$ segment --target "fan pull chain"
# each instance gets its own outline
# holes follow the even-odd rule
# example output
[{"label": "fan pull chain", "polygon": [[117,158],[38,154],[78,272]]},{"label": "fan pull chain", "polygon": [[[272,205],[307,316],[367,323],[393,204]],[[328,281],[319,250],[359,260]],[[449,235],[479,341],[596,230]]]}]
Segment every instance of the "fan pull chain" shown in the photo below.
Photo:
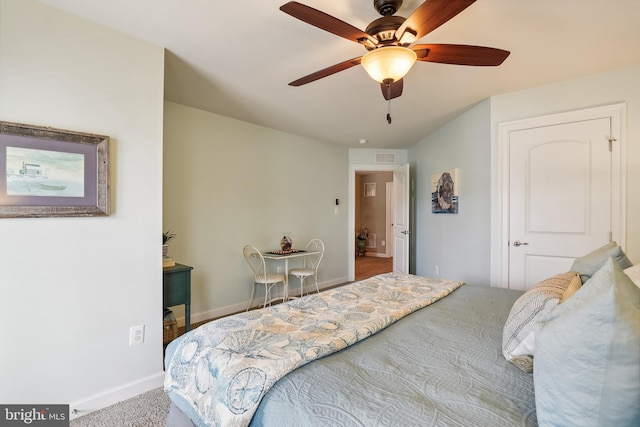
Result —
[{"label": "fan pull chain", "polygon": [[391,116],[391,85],[389,84],[387,84],[387,88],[388,94],[387,99],[388,97],[388,110],[386,118],[389,125],[392,121]]}]

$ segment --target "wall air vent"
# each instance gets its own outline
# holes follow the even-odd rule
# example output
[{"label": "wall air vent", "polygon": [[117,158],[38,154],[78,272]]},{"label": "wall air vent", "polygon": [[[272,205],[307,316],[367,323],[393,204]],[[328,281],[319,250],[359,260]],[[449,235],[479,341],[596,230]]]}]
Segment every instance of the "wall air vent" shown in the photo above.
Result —
[{"label": "wall air vent", "polygon": [[395,153],[376,153],[375,158],[375,162],[378,163],[395,163],[396,159],[396,157]]}]

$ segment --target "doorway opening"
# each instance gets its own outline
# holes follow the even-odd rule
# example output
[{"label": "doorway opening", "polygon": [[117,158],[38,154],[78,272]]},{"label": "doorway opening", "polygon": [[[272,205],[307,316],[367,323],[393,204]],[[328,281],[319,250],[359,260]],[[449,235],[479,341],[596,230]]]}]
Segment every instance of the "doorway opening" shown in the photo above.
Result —
[{"label": "doorway opening", "polygon": [[393,232],[392,228],[393,208],[393,171],[377,171],[369,170],[367,171],[356,171],[354,192],[355,196],[355,236],[356,241],[355,260],[355,280],[362,280],[375,275],[393,271]]},{"label": "doorway opening", "polygon": [[[392,227],[391,239],[385,239],[385,243],[393,239],[392,254],[393,266],[392,271],[401,274],[409,274],[409,261],[411,254],[409,243],[409,236],[411,232],[409,228],[410,219],[409,176],[409,163],[400,165],[394,164],[385,165],[375,164],[356,165],[352,164],[349,169],[349,193],[347,251],[348,259],[348,280],[355,281],[355,271],[356,227],[356,172],[392,172],[392,201],[393,209],[391,217]],[[369,194],[372,194],[371,189],[369,185]],[[381,238],[377,234],[376,239]],[[386,234],[383,230],[381,235]]]}]

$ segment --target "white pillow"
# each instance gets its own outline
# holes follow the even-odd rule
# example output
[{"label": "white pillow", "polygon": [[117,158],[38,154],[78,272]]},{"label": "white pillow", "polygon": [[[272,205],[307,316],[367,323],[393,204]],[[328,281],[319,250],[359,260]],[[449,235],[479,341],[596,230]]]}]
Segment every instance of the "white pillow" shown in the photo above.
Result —
[{"label": "white pillow", "polygon": [[[523,363],[523,359],[529,357],[535,353],[535,326],[534,329],[525,337],[522,340],[513,350],[510,354],[516,358],[521,358],[520,362],[513,362],[527,372],[531,372],[533,366],[527,363]],[[567,288],[566,288],[559,301],[555,302],[555,298],[547,302],[545,305],[549,305],[549,307],[544,306],[544,311],[551,311],[556,305],[564,302],[579,289],[582,285],[581,279],[579,275],[576,275],[571,281]]]},{"label": "white pillow", "polygon": [[533,368],[532,356],[535,342],[533,332],[536,324],[541,317],[557,306],[565,291],[571,283],[573,279],[577,277],[577,272],[571,271],[554,276],[539,283],[534,287],[519,297],[513,305],[504,327],[502,344],[503,354],[506,359],[526,372],[531,372]]}]

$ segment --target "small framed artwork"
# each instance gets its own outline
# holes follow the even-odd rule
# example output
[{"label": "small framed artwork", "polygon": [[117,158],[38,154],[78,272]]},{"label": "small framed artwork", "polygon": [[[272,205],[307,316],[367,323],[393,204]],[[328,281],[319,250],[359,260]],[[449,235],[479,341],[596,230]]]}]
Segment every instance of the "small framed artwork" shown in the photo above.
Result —
[{"label": "small framed artwork", "polygon": [[432,213],[458,213],[459,195],[459,176],[458,169],[456,168],[432,175]]},{"label": "small framed artwork", "polygon": [[5,122],[0,122],[0,218],[42,217],[104,216],[109,214],[109,166],[108,151],[109,137],[105,136]]},{"label": "small framed artwork", "polygon": [[372,183],[364,183],[364,197],[375,197],[376,195],[376,183],[374,182]]}]

